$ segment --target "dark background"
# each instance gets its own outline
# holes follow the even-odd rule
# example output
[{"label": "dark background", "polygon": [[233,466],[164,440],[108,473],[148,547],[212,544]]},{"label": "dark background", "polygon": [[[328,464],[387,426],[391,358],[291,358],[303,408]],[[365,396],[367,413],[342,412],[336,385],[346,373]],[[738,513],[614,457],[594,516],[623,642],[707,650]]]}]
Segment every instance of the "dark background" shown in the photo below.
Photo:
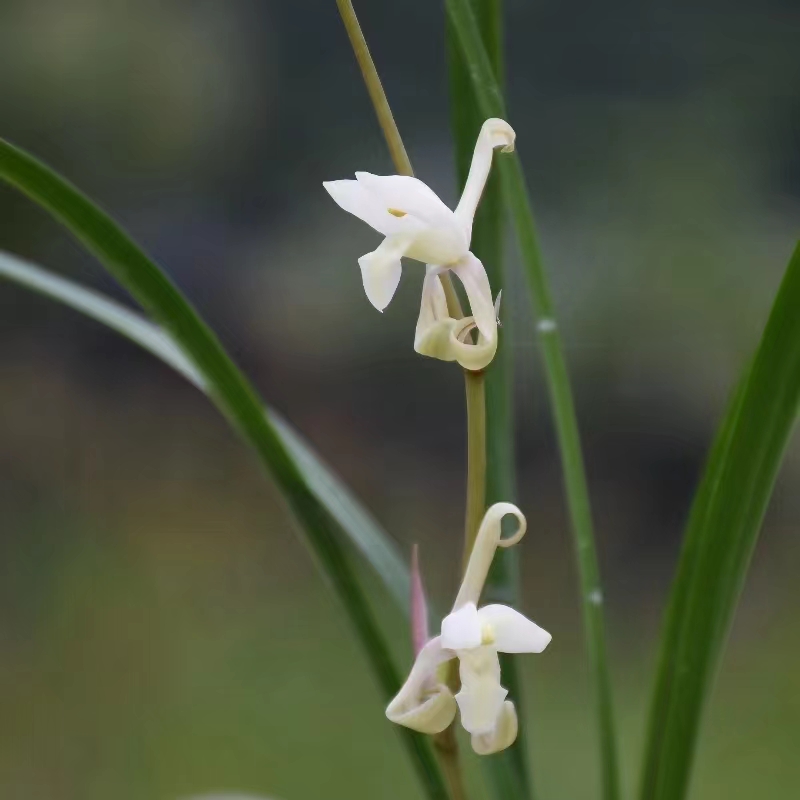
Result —
[{"label": "dark background", "polygon": [[[0,300],[0,795],[18,800],[172,800],[206,790],[235,789],[292,800],[414,797],[419,792],[350,630],[312,564],[277,493],[205,399],[148,354],[75,313],[4,282]],[[464,481],[463,386],[457,368],[418,357],[412,349],[422,266],[409,262],[397,298],[382,317],[365,300],[355,260],[379,239],[332,203],[320,183],[362,170],[392,171],[333,2],[94,0],[6,0],[0,9],[0,134],[40,156],[110,210],[165,267],[211,323],[266,397],[306,434],[406,550],[417,540],[430,593],[444,606],[456,583]],[[659,621],[692,491],[725,399],[757,340],[796,236],[800,193],[800,10],[795,2],[528,2],[507,0],[509,114],[530,185],[575,387],[597,522],[628,786],[634,788]],[[511,281],[504,289],[505,312],[514,317],[520,504],[531,524],[523,547],[524,611],[555,635],[546,655],[519,658],[527,686],[529,741],[542,800],[588,800],[598,796],[595,736],[557,454],[525,293],[510,238]],[[693,798],[791,797],[800,781],[800,632],[797,627],[800,505],[796,446],[787,457],[703,731]],[[359,3],[364,26],[417,173],[449,202],[455,199],[441,8],[436,2]],[[0,189],[0,246],[123,299],[124,295],[82,249],[31,203]],[[387,614],[390,636],[407,659],[406,631]]]}]

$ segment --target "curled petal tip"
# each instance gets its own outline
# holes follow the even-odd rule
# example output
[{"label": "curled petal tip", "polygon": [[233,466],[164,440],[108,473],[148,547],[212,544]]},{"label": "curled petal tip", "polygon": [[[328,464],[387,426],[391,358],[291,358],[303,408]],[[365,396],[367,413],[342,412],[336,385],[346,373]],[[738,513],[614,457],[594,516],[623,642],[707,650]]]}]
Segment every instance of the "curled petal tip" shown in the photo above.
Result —
[{"label": "curled petal tip", "polygon": [[490,137],[493,149],[501,148],[501,152],[508,153],[514,151],[516,135],[514,130],[505,120],[498,118],[493,118],[486,120],[482,128]]},{"label": "curled petal tip", "polygon": [[[520,541],[526,530],[526,519],[520,510],[513,504],[503,502],[493,504],[486,512],[480,525],[460,588],[454,606],[455,610],[466,604],[472,603],[477,605],[497,547],[508,547]],[[511,536],[503,537],[502,522],[506,515],[515,516],[519,527]]]}]

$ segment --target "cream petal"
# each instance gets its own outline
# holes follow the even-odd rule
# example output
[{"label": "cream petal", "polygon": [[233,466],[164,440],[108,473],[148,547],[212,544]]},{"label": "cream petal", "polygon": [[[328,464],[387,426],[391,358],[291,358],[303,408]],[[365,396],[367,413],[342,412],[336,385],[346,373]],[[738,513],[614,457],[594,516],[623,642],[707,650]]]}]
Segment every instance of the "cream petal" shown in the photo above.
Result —
[{"label": "cream petal", "polygon": [[447,319],[439,321],[424,329],[418,329],[415,339],[415,350],[420,354],[448,362],[457,361],[465,370],[480,371],[486,368],[494,358],[497,348],[497,338],[487,341],[481,334],[477,344],[460,341],[463,333],[474,326],[472,316],[461,320]]},{"label": "cream petal", "polygon": [[[495,503],[487,510],[478,531],[475,541],[454,606],[458,608],[468,603],[477,604],[484,586],[497,547],[508,547],[518,543],[526,531],[526,520],[523,514],[515,505],[508,503]],[[507,515],[512,515],[517,519],[518,527],[513,536],[502,537],[502,520]]]},{"label": "cream petal", "polygon": [[464,335],[475,326],[473,317],[469,317],[457,322],[463,323],[451,329],[449,346],[451,353],[462,367],[468,370],[477,371],[485,369],[492,361],[496,353],[498,345],[498,336],[488,339],[479,332],[477,344],[463,341]]},{"label": "cream petal", "polygon": [[472,735],[471,740],[473,749],[477,754],[486,755],[502,751],[511,745],[517,737],[518,731],[518,720],[513,702],[505,699],[493,728],[487,732]]},{"label": "cream petal", "polygon": [[448,314],[446,298],[439,274],[438,275],[429,265],[423,283],[420,310],[415,332],[414,348],[417,353],[447,361],[455,361],[455,355],[450,352],[450,342],[451,332],[456,322]]},{"label": "cream petal", "polygon": [[473,317],[456,320],[449,316],[446,299],[440,276],[430,266],[424,280],[420,310],[415,333],[414,350],[420,354],[449,362],[456,361],[465,369],[476,371],[485,369],[495,356],[498,343],[498,337],[488,340],[480,334],[476,344],[463,340],[467,332],[475,327]]},{"label": "cream petal", "polygon": [[481,646],[481,631],[477,609],[474,603],[468,603],[447,616],[442,620],[441,635],[442,646],[450,650],[464,650]]},{"label": "cream petal", "polygon": [[424,646],[417,657],[408,678],[396,696],[388,705],[385,714],[390,721],[421,732],[431,734],[439,733],[450,725],[455,715],[457,707],[456,702],[449,688],[437,680],[437,667],[455,655],[442,647],[440,637],[435,637]]},{"label": "cream petal", "polygon": [[372,195],[379,198],[384,207],[398,213],[410,215],[433,227],[455,224],[453,213],[426,184],[414,177],[397,175],[379,176],[366,172],[357,172],[356,177],[359,183]]},{"label": "cream petal", "polygon": [[492,604],[481,608],[477,613],[478,620],[483,630],[491,634],[493,646],[500,652],[511,653],[540,653],[547,647],[552,638],[549,633],[515,610],[502,604]]},{"label": "cream petal", "polygon": [[474,320],[477,327],[487,340],[495,339],[497,335],[497,322],[490,284],[484,267],[479,259],[470,252],[455,264],[450,266],[451,271],[458,276],[465,288]]},{"label": "cream petal", "polygon": [[443,320],[433,322],[425,327],[418,324],[415,336],[414,349],[419,354],[447,362],[456,361],[458,357],[452,345],[454,338],[453,331],[458,327],[458,321],[447,318]]},{"label": "cream petal", "polygon": [[483,734],[491,731],[496,721],[508,692],[498,683],[487,680],[482,682],[472,690],[462,689],[455,697],[461,716],[462,725],[470,734]]},{"label": "cream petal", "polygon": [[496,649],[491,646],[479,646],[471,649],[458,651],[461,690],[455,698],[461,712],[462,726],[472,734],[485,733],[493,728],[508,691],[500,685],[500,665]]},{"label": "cream petal", "polygon": [[494,148],[502,147],[503,152],[510,152],[514,150],[515,133],[509,124],[501,119],[493,118],[485,121],[478,136],[469,173],[462,195],[454,213],[459,223],[470,239],[473,220],[491,168]]},{"label": "cream petal", "polygon": [[360,183],[356,180],[337,180],[323,182],[323,186],[341,208],[357,217],[381,233],[386,236],[402,230],[402,220],[389,213],[381,200],[373,195]]},{"label": "cream petal", "polygon": [[455,717],[457,709],[457,702],[449,688],[441,682],[425,693],[416,697],[416,702],[407,704],[398,696],[386,710],[386,716],[390,721],[421,733],[430,734],[437,734],[449,727]]},{"label": "cream petal", "polygon": [[380,311],[384,310],[391,300],[398,286],[402,272],[401,259],[409,245],[409,237],[402,235],[387,236],[376,250],[361,257],[358,261],[361,268],[363,285],[368,298],[373,305]]},{"label": "cream petal", "polygon": [[426,335],[426,331],[438,322],[449,318],[446,299],[440,276],[428,265],[423,282],[420,310],[415,335],[415,340]]}]

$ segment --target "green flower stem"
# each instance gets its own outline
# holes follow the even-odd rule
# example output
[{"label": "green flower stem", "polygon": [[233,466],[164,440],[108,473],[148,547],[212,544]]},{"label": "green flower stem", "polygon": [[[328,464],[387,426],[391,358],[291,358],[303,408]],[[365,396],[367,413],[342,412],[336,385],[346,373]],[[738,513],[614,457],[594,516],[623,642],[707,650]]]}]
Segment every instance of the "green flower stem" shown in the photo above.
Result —
[{"label": "green flower stem", "polygon": [[[337,0],[337,5],[353,49],[397,173],[413,177],[413,169],[351,1],[347,0]],[[475,510],[480,503],[482,516],[485,499],[485,477],[481,479],[479,494],[474,476],[476,469],[480,469],[480,474],[485,476],[485,398],[472,399],[473,418],[477,417],[477,408],[480,408],[480,426],[482,433],[479,445],[468,442],[469,453],[467,511],[466,530],[474,525],[473,542],[480,520],[474,523]],[[432,737],[442,770],[449,787],[452,800],[466,800],[466,794],[460,762],[458,744],[453,723],[446,730]],[[463,310],[449,274],[446,270],[441,276],[449,313],[454,318],[463,318]],[[469,417],[470,400],[478,387],[481,394],[485,391],[482,377],[476,387],[471,388],[470,373],[465,370],[465,377]],[[449,671],[448,682],[458,684],[458,674],[453,662]],[[476,445],[482,449],[482,453],[473,455]],[[472,432],[472,422],[468,422],[468,434]],[[466,555],[471,549],[471,542],[465,548]]]},{"label": "green flower stem", "polygon": [[[507,303],[500,313],[504,325],[498,329],[499,343],[497,353],[486,373],[486,445],[487,455],[486,506],[501,501],[516,502],[513,393],[514,369],[512,348],[514,324]],[[450,112],[459,185],[464,186],[469,173],[475,141],[485,119],[478,105],[468,65],[464,57],[452,21],[446,20],[446,38],[450,91]],[[518,708],[521,721],[517,738],[509,748],[488,760],[488,770],[493,791],[498,800],[532,800],[535,796],[528,760],[529,725],[524,724],[525,700],[518,661],[514,655],[501,654],[501,669],[505,685]],[[471,250],[483,263],[495,293],[508,285],[504,259],[504,239],[505,211],[499,173],[496,168],[490,174],[473,224]],[[496,553],[484,590],[484,602],[518,606],[520,599],[518,552],[516,548],[503,548]],[[470,0],[495,76],[502,85],[504,72],[502,0]]]},{"label": "green flower stem", "polygon": [[[352,4],[351,0],[337,0],[337,5],[360,69],[397,174],[413,177],[414,172],[389,104],[379,76]],[[464,316],[458,296],[448,272],[444,271],[440,277],[445,292],[449,314],[456,320]]]},{"label": "green flower stem", "polygon": [[[606,650],[602,594],[586,478],[572,393],[549,287],[542,261],[526,186],[519,158],[515,155],[498,159],[504,196],[512,214],[534,309],[538,318],[538,329],[545,368],[545,374],[554,415],[578,568],[587,651],[595,691],[601,755],[603,794],[604,800],[616,800],[619,795],[618,761],[611,684]],[[445,0],[449,20],[455,32],[468,68],[478,105],[484,117],[506,117],[503,95],[493,69],[470,0]]]},{"label": "green flower stem", "polygon": [[337,0],[337,5],[364,80],[392,159],[398,174],[413,176],[412,166],[400,135],[380,79],[352,4],[351,0]]},{"label": "green flower stem", "polygon": [[471,555],[480,524],[486,509],[486,381],[484,372],[464,370],[466,397],[467,431],[467,481],[463,565],[464,571]]}]

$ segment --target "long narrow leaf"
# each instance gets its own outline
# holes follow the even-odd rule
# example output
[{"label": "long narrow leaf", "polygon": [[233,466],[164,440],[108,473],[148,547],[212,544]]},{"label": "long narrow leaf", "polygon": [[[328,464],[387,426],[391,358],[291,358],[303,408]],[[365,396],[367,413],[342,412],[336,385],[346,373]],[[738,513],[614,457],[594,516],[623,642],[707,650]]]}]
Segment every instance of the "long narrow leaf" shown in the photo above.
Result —
[{"label": "long narrow leaf", "polygon": [[[487,372],[486,381],[487,470],[486,503],[513,502],[516,494],[513,410],[513,358],[509,345],[513,323],[507,310],[501,310],[502,323],[498,353]],[[475,141],[485,118],[479,108],[468,69],[451,22],[448,20],[446,27],[450,96],[450,113],[455,149],[457,177],[461,188],[466,182]],[[503,252],[504,215],[499,174],[493,171],[488,180],[473,224],[471,249],[485,266],[495,293],[506,286]],[[526,754],[526,728],[523,723],[516,741],[509,749],[486,759],[496,796],[502,799],[533,797],[533,793]],[[510,548],[497,553],[486,585],[485,596],[487,601],[517,605],[519,600],[518,552]],[[495,76],[501,76],[503,70],[502,3],[498,0],[471,0]],[[501,657],[504,682],[520,708],[520,717],[524,720],[524,699],[516,658]]]},{"label": "long narrow leaf", "polygon": [[[275,411],[267,406],[265,412],[285,446],[295,460],[311,490],[341,527],[349,539],[376,572],[401,611],[408,615],[409,571],[388,535],[341,481],[304,440],[300,433]],[[0,251],[0,276],[13,281],[69,306],[120,333],[166,363],[205,393],[207,389],[204,379],[181,350],[164,331],[141,315],[93,290],[88,289],[10,254]]]},{"label": "long narrow leaf", "polygon": [[682,800],[687,794],[702,715],[784,452],[796,420],[800,395],[800,251],[798,245],[787,269],[754,360],[748,368],[722,422],[691,512],[676,579],[672,585],[652,702],[641,794],[642,800]]},{"label": "long narrow leaf", "polygon": [[[272,475],[300,523],[307,544],[323,574],[332,585],[356,631],[385,698],[392,697],[401,683],[383,636],[342,545],[342,535],[335,520],[315,496],[297,464],[263,410],[257,394],[227,354],[213,333],[166,275],[110,217],[64,179],[29,154],[0,139],[0,178],[17,188],[63,223],[101,262],[165,330],[202,378],[212,401],[257,454],[264,468]],[[423,737],[404,730],[401,734],[429,797],[441,800],[448,795],[429,745]]]},{"label": "long narrow leaf", "polygon": [[[554,416],[581,590],[581,604],[586,635],[586,645],[594,686],[601,758],[603,793],[604,800],[615,800],[619,795],[619,770],[611,685],[606,648],[602,590],[596,552],[588,490],[572,391],[548,282],[542,260],[531,206],[519,157],[515,156],[498,159],[504,197],[512,215],[534,310],[536,314],[547,384]],[[506,116],[503,94],[481,35],[481,29],[472,7],[472,0],[445,0],[449,21],[458,39],[478,106],[484,118]]]}]

